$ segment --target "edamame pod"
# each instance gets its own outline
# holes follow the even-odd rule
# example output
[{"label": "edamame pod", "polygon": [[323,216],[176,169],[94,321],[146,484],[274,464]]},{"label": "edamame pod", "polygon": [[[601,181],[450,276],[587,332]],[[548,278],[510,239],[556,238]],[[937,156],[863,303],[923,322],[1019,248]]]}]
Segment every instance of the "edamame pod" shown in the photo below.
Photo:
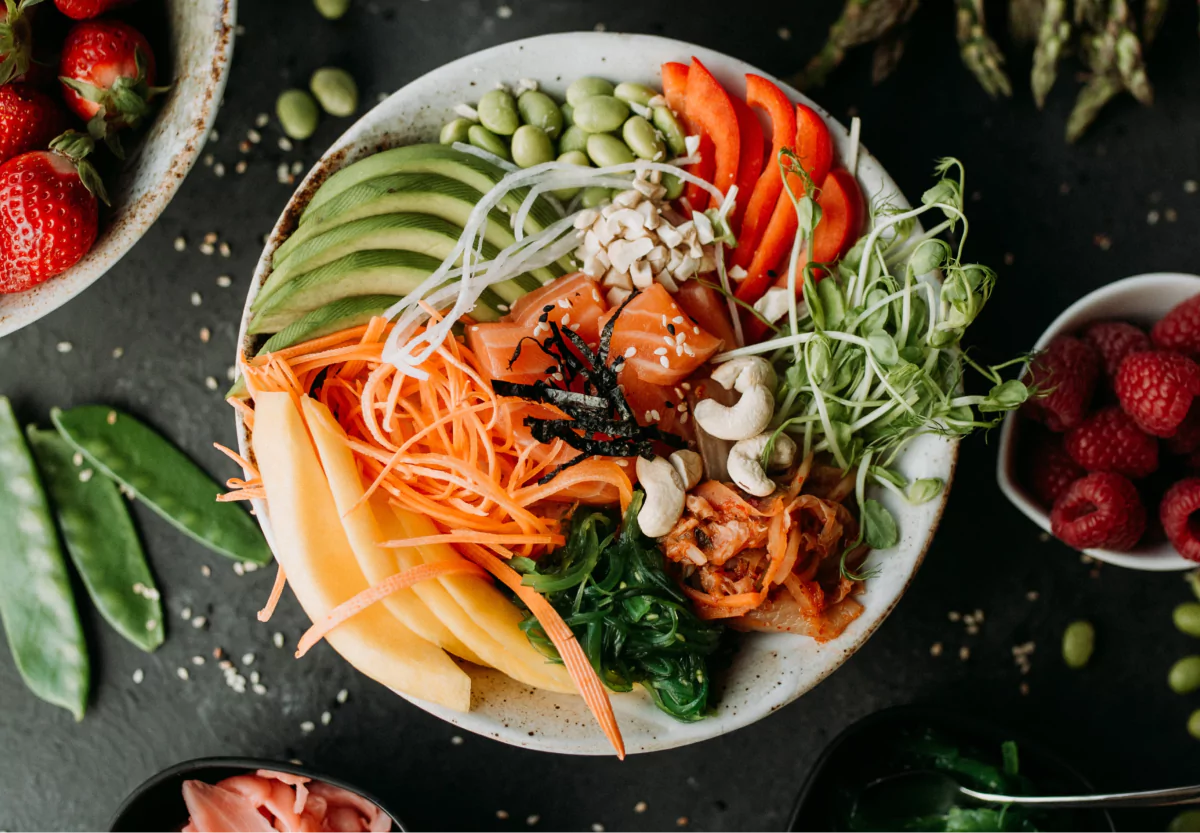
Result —
[{"label": "edamame pod", "polygon": [[684,181],[676,175],[668,173],[664,173],[662,179],[662,184],[666,190],[666,199],[673,200],[681,196],[684,190]]},{"label": "edamame pod", "polygon": [[525,123],[542,129],[552,139],[557,139],[563,128],[563,115],[557,104],[546,94],[536,90],[529,90],[521,94],[517,101],[518,110],[522,119]]},{"label": "edamame pod", "polygon": [[482,125],[472,125],[468,130],[468,139],[470,144],[495,155],[507,161],[512,161],[508,145],[497,135]]},{"label": "edamame pod", "polygon": [[624,124],[622,130],[622,137],[630,149],[640,158],[660,162],[665,160],[666,146],[651,123],[641,116],[632,116]]},{"label": "edamame pod", "polygon": [[520,125],[520,118],[514,98],[507,90],[499,89],[493,89],[483,95],[478,104],[477,110],[481,124],[495,134],[508,136],[513,134]]},{"label": "edamame pod", "polygon": [[650,101],[660,93],[645,85],[635,83],[623,82],[616,86],[613,95],[618,98],[630,104],[636,104],[643,107],[647,107]]},{"label": "edamame pod", "polygon": [[457,118],[444,125],[440,133],[439,140],[442,145],[450,145],[456,143],[467,143],[469,140],[469,129],[474,124],[470,120],[463,118]]},{"label": "edamame pod", "polygon": [[633,162],[635,157],[622,140],[607,134],[591,134],[587,140],[587,154],[599,168]]},{"label": "edamame pod", "polygon": [[596,186],[590,186],[583,190],[580,200],[582,208],[596,208],[607,203],[611,202],[613,192],[607,188]]},{"label": "edamame pod", "polygon": [[517,129],[512,138],[511,151],[513,160],[519,167],[526,168],[554,160],[554,147],[546,132],[537,126],[526,124]]},{"label": "edamame pod", "polygon": [[86,647],[67,571],[48,506],[34,464],[8,400],[0,396],[0,531],[0,615],[17,669],[28,688],[39,698],[70,711],[78,721],[83,717],[89,690],[90,668]]},{"label": "edamame pod", "polygon": [[662,134],[667,145],[674,156],[683,156],[686,152],[686,136],[681,124],[670,109],[664,106],[653,108],[652,119],[654,125]]},{"label": "edamame pod", "polygon": [[57,432],[37,429],[31,426],[27,430],[27,437],[55,512],[66,549],[94,604],[106,621],[119,633],[143,651],[153,652],[164,640],[162,607],[139,540],[125,504],[116,486],[105,476],[94,476],[91,467],[74,465],[75,451]]},{"label": "edamame pod", "polygon": [[574,107],[568,103],[564,103],[560,108],[564,125],[565,126],[570,126],[574,124]]},{"label": "edamame pod", "polygon": [[566,93],[567,102],[573,107],[578,107],[580,102],[592,96],[601,95],[611,96],[615,92],[614,84],[604,79],[591,76],[584,76],[572,82],[568,87]]},{"label": "edamame pod", "polygon": [[1194,637],[1200,637],[1200,603],[1196,602],[1179,604],[1173,611],[1173,621],[1177,629],[1184,634]]},{"label": "edamame pod", "polygon": [[1087,665],[1094,650],[1095,636],[1094,626],[1086,620],[1078,620],[1070,624],[1064,631],[1062,643],[1062,652],[1065,664],[1071,669],[1082,669]]},{"label": "edamame pod", "polygon": [[143,423],[130,416],[102,406],[83,406],[66,411],[51,409],[51,419],[62,436],[98,470],[115,481],[178,529],[216,552],[236,560],[265,565],[272,556],[259,527],[250,515],[232,503],[219,503],[214,499],[223,490],[185,454]]},{"label": "edamame pod", "polygon": [[575,106],[574,114],[574,123],[590,133],[606,133],[620,129],[630,114],[628,104],[610,95],[597,95],[585,99]]},{"label": "edamame pod", "polygon": [[1179,660],[1169,669],[1168,682],[1169,686],[1176,694],[1188,694],[1200,688],[1200,656],[1192,655]]},{"label": "edamame pod", "polygon": [[587,145],[587,141],[589,134],[577,125],[571,125],[565,129],[559,141],[558,149],[560,154],[563,154],[574,151],[582,151],[586,152]]}]

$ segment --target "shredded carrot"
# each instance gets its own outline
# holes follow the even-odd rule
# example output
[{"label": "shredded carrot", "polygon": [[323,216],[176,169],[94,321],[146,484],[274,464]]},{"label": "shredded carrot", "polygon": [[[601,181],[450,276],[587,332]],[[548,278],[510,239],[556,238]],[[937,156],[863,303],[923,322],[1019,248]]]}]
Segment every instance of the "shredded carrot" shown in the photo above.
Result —
[{"label": "shredded carrot", "polygon": [[330,610],[321,621],[313,624],[300,639],[295,655],[297,659],[302,657],[332,630],[356,614],[391,595],[416,583],[451,574],[466,573],[486,577],[486,573],[478,566],[468,561],[454,560],[421,565],[394,575],[358,594]]},{"label": "shredded carrot", "polygon": [[264,607],[257,615],[258,620],[263,623],[268,622],[272,616],[282,595],[286,582],[286,576],[282,564],[278,564],[276,576],[268,601]]},{"label": "shredded carrot", "polygon": [[450,533],[424,536],[381,542],[379,546],[387,548],[400,548],[417,547],[438,544],[476,543],[485,544],[526,544],[561,545],[565,543],[564,535],[515,535],[475,532],[467,530],[455,530]]},{"label": "shredded carrot", "polygon": [[521,599],[534,615],[558,652],[587,705],[600,724],[602,730],[615,749],[618,757],[623,760],[625,756],[624,742],[606,689],[573,633],[550,603],[540,593],[522,584],[522,578],[518,573],[486,549],[474,544],[464,544],[459,549],[465,556],[491,573]]}]

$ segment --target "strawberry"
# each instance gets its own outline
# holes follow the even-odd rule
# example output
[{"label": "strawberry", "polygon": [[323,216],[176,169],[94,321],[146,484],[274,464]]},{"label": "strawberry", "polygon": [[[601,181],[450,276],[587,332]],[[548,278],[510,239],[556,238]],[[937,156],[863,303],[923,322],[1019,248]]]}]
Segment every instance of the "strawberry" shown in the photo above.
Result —
[{"label": "strawberry", "polygon": [[66,16],[75,20],[82,20],[95,18],[113,9],[127,4],[130,0],[55,0],[55,4],[60,12]]},{"label": "strawberry", "polygon": [[1193,398],[1200,393],[1200,366],[1183,355],[1167,352],[1142,352],[1129,355],[1122,364],[1114,383],[1114,388],[1122,408],[1147,433],[1166,438],[1173,437],[1189,411]]},{"label": "strawberry", "polygon": [[1067,433],[1064,440],[1064,447],[1072,459],[1088,471],[1111,471],[1135,479],[1147,476],[1157,469],[1159,452],[1157,440],[1143,432],[1132,419],[1118,407],[1112,406],[1097,411]]},{"label": "strawberry", "polygon": [[117,133],[124,128],[136,128],[150,113],[150,101],[168,88],[153,86],[155,78],[155,58],[143,34],[127,24],[112,19],[79,23],[67,34],[60,62],[60,77],[68,107],[88,123],[88,131],[95,138],[103,138],[118,156],[123,156]]},{"label": "strawberry", "polygon": [[1145,530],[1146,513],[1136,488],[1129,480],[1122,476],[1111,472],[1096,472],[1076,481],[1061,495],[1051,511],[1051,531],[1058,538],[1075,549],[1099,548],[1127,550],[1135,546]]},{"label": "strawberry", "polygon": [[20,292],[39,284],[73,266],[89,251],[95,240],[98,224],[97,198],[108,201],[96,170],[85,159],[95,145],[90,137],[70,130],[50,143],[51,150],[26,153],[0,165],[0,293]]},{"label": "strawberry", "polygon": [[1200,356],[1200,294],[1178,304],[1152,327],[1151,338],[1158,348],[1182,353],[1195,357]]},{"label": "strawberry", "polygon": [[1180,555],[1192,561],[1200,561],[1200,537],[1196,536],[1200,525],[1194,525],[1193,514],[1200,509],[1200,478],[1193,477],[1179,481],[1166,492],[1160,504],[1159,512],[1161,521],[1168,538]]},{"label": "strawberry", "polygon": [[1082,422],[1094,392],[1101,365],[1101,357],[1094,347],[1085,341],[1069,336],[1058,336],[1032,361],[1029,385],[1043,396],[1031,397],[1024,406],[1026,414],[1044,423],[1051,431],[1063,432]]},{"label": "strawberry", "polygon": [[42,0],[2,0],[0,7],[0,86],[21,78],[29,71],[31,64],[32,34],[29,9]]},{"label": "strawberry", "polygon": [[1132,352],[1140,352],[1153,349],[1150,337],[1139,328],[1129,323],[1118,321],[1099,321],[1091,324],[1083,331],[1083,339],[1093,345],[1101,355],[1106,373],[1110,381],[1115,377],[1122,361]]},{"label": "strawberry", "polygon": [[22,153],[46,148],[52,139],[68,128],[68,117],[57,101],[44,93],[25,84],[15,83],[0,86],[0,164]]}]

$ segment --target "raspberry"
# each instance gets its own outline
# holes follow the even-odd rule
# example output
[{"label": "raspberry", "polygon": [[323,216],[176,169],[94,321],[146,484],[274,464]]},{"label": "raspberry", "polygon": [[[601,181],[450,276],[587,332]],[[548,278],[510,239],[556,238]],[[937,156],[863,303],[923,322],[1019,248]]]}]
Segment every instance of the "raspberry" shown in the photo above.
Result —
[{"label": "raspberry", "polygon": [[1140,429],[1134,421],[1118,407],[1110,406],[1094,413],[1065,435],[1064,448],[1073,460],[1088,471],[1111,471],[1132,478],[1142,478],[1158,469],[1158,442]]},{"label": "raspberry", "polygon": [[1087,471],[1070,457],[1056,435],[1047,435],[1035,447],[1030,474],[1030,485],[1035,496],[1045,507],[1052,507],[1057,499],[1073,482],[1086,475]]},{"label": "raspberry", "polygon": [[1200,294],[1177,305],[1152,328],[1151,335],[1154,344],[1161,349],[1184,353],[1194,356],[1200,354]]},{"label": "raspberry", "polygon": [[1100,354],[1090,344],[1070,336],[1056,337],[1034,360],[1030,369],[1030,385],[1047,395],[1030,399],[1024,407],[1031,417],[1043,422],[1051,430],[1059,432],[1065,431],[1082,422],[1094,391],[1101,364]]},{"label": "raspberry", "polygon": [[1200,507],[1200,478],[1193,477],[1179,481],[1166,492],[1159,506],[1160,520],[1169,539],[1180,555],[1190,560],[1200,562],[1200,518],[1193,519],[1193,515]]},{"label": "raspberry", "polygon": [[1051,511],[1051,532],[1066,544],[1077,549],[1098,548],[1130,550],[1142,536],[1146,525],[1146,513],[1136,489],[1126,477],[1110,472],[1096,472],[1076,481],[1061,495]]},{"label": "raspberry", "polygon": [[1107,376],[1111,379],[1115,377],[1122,361],[1131,353],[1147,351],[1153,349],[1150,337],[1139,328],[1129,323],[1117,321],[1100,321],[1090,325],[1083,331],[1083,338],[1100,353]]},{"label": "raspberry", "polygon": [[1188,413],[1193,397],[1200,392],[1200,368],[1191,359],[1178,354],[1166,352],[1142,352],[1129,355],[1122,364],[1114,383],[1114,389],[1122,407],[1145,432],[1161,437],[1172,437]]},{"label": "raspberry", "polygon": [[1175,435],[1168,439],[1166,443],[1167,450],[1172,454],[1179,455],[1189,455],[1200,448],[1200,404],[1194,400],[1192,406],[1189,410],[1187,415],[1176,431]]}]

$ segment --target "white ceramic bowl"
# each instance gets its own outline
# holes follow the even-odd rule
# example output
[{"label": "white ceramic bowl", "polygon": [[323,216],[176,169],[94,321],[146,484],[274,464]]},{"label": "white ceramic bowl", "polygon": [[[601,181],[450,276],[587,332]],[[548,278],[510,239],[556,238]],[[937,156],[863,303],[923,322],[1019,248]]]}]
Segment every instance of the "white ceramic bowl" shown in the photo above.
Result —
[{"label": "white ceramic bowl", "polygon": [[[1042,350],[1057,336],[1074,333],[1090,322],[1109,319],[1129,321],[1149,327],[1179,303],[1200,293],[1200,276],[1175,273],[1153,273],[1119,280],[1081,298],[1061,313],[1038,339],[1033,349]],[[1005,496],[1024,514],[1048,533],[1051,527],[1049,513],[1018,478],[1018,453],[1023,419],[1018,412],[1007,416],[1002,427],[998,456],[998,483]],[[1126,568],[1148,571],[1171,571],[1197,568],[1197,564],[1181,557],[1167,541],[1142,544],[1130,553],[1101,549],[1088,549],[1083,551],[1098,560]]]},{"label": "white ceramic bowl", "polygon": [[128,154],[116,179],[106,183],[113,207],[101,211],[101,228],[95,246],[79,263],[60,275],[28,291],[0,296],[0,337],[40,319],[83,291],[115,265],[152,225],[170,201],[199,156],[223,96],[234,43],[236,0],[165,0],[171,64],[159,63],[160,83],[171,83],[170,92],[159,100],[153,121],[136,142],[129,143]]},{"label": "white ceramic bowl", "polygon": [[[561,99],[570,80],[586,74],[658,86],[660,64],[698,57],[733,92],[745,94],[745,72],[767,75],[749,64],[714,51],[678,41],[649,36],[589,32],[550,35],[510,43],[462,58],[414,81],[369,112],[336,143],[303,182],[270,237],[251,287],[239,341],[249,354],[255,343],[245,340],[249,305],[268,274],[271,255],[294,227],[296,218],[317,186],[334,171],[381,148],[437,139],[440,126],[451,117],[454,104],[475,101],[498,81],[514,82],[525,77],[538,79],[544,89]],[[630,753],[666,749],[707,739],[753,723],[812,689],[860,648],[896,605],[919,567],[942,513],[947,497],[913,508],[885,493],[878,496],[897,517],[903,539],[897,547],[871,556],[881,571],[860,598],[866,610],[839,638],[824,644],[788,634],[754,634],[743,638],[731,669],[725,674],[715,716],[693,724],[679,723],[657,709],[640,690],[612,698]],[[572,754],[611,754],[611,750],[580,698],[531,690],[497,672],[470,667],[473,683],[472,711],[464,715],[418,700],[419,706],[467,730],[519,746]],[[957,445],[939,437],[925,436],[911,444],[898,465],[910,477],[941,477],[948,485],[954,474]],[[863,150],[859,154],[858,174],[865,194],[899,198],[899,189],[877,161]],[[844,127],[824,113],[843,158],[849,146]],[[270,541],[271,533],[268,507],[257,502],[257,516]],[[242,453],[250,455],[245,426],[237,420]],[[818,106],[791,88],[784,87],[794,100]]]}]

